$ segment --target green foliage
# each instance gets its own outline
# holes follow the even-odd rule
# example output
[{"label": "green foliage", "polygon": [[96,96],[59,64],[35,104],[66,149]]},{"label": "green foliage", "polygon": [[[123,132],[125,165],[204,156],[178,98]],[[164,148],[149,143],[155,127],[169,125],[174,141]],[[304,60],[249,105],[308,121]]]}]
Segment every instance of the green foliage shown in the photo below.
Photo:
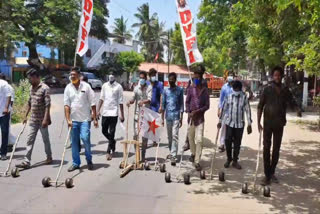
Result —
[{"label": "green foliage", "polygon": [[173,56],[172,63],[180,65],[186,65],[185,55],[183,43],[182,39],[181,30],[179,23],[175,23],[175,27],[171,38],[171,48],[173,52]]},{"label": "green foliage", "polygon": [[123,16],[119,17],[121,18],[116,18],[115,20],[115,24],[113,34],[117,37],[114,40],[114,41],[124,45],[127,39],[128,41],[132,39],[131,30],[128,30],[127,27],[127,23],[128,19],[124,20]]},{"label": "green foliage", "polygon": [[113,56],[107,57],[105,58],[103,64],[101,64],[100,68],[98,71],[98,76],[102,78],[107,74],[113,73],[114,75],[121,76],[124,71],[122,64],[121,65],[118,61],[118,56],[116,55],[117,56]]},{"label": "green foliage", "polygon": [[28,80],[26,79],[20,81],[19,85],[15,85],[13,86],[15,93],[15,98],[13,106],[12,123],[17,123],[22,122],[25,116],[26,112],[26,106],[27,108],[30,92],[30,88],[31,86]]},{"label": "green foliage", "polygon": [[140,54],[133,51],[129,51],[131,52],[122,52],[117,55],[117,61],[123,68],[125,72],[129,72],[132,73],[138,70],[138,68],[143,61],[144,61],[144,57]]}]

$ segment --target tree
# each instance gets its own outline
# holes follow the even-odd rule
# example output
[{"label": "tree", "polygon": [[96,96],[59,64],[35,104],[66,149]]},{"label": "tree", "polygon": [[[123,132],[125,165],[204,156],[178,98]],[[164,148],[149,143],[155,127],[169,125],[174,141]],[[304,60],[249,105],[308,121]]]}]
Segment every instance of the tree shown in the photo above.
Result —
[{"label": "tree", "polygon": [[154,41],[150,44],[152,48],[152,52],[151,59],[153,62],[155,58],[158,53],[158,57],[159,56],[157,61],[160,62],[164,62],[163,57],[164,45],[167,44],[166,40],[163,39],[163,37],[167,36],[167,32],[164,29],[164,24],[162,21],[160,24],[158,17],[152,30],[152,41]]},{"label": "tree", "polygon": [[117,76],[121,76],[123,74],[124,70],[124,69],[121,63],[118,62],[118,57],[117,55],[113,56],[115,55],[108,57],[106,57],[101,65],[99,71],[98,69],[98,74],[100,77],[104,77],[107,73],[108,74],[112,73]]},{"label": "tree", "polygon": [[113,40],[121,44],[125,44],[125,42],[130,40],[132,39],[131,30],[128,30],[127,27],[127,23],[128,19],[124,20],[123,16],[122,16],[119,18],[115,19],[115,24],[113,34],[117,37]]},{"label": "tree", "polygon": [[144,60],[144,59],[143,55],[140,54],[133,51],[129,51],[131,52],[120,52],[117,56],[117,61],[123,68],[125,72],[133,73],[133,72],[137,71],[140,65]]},{"label": "tree", "polygon": [[180,65],[186,65],[186,62],[184,48],[182,39],[181,30],[179,23],[175,23],[174,31],[173,31],[171,39],[171,48],[173,52],[173,56],[172,63]]},{"label": "tree", "polygon": [[[31,66],[38,67],[43,67],[43,66],[39,59],[36,47],[38,44],[49,45],[63,49],[65,46],[69,50],[74,53],[79,23],[80,19],[81,1],[75,0],[35,0],[31,1],[19,0],[12,0],[8,1],[0,2],[0,19],[6,24],[13,26],[8,33],[13,41],[24,41],[29,50],[29,58],[28,62]],[[99,39],[106,40],[108,32],[106,28],[107,21],[106,17],[108,16],[107,3],[105,0],[99,0],[94,2],[94,14],[90,34],[93,35]]]},{"label": "tree", "polygon": [[149,5],[147,2],[138,8],[138,13],[137,13],[133,15],[137,18],[138,22],[132,25],[132,27],[140,28],[137,34],[137,36],[141,42],[142,41],[143,45],[142,52],[146,60],[146,61],[151,62],[153,61],[156,55],[157,54],[153,52],[153,44],[152,38],[154,37],[155,29],[154,31],[155,26],[157,23],[157,15],[158,14],[154,13],[150,16],[149,11]]}]

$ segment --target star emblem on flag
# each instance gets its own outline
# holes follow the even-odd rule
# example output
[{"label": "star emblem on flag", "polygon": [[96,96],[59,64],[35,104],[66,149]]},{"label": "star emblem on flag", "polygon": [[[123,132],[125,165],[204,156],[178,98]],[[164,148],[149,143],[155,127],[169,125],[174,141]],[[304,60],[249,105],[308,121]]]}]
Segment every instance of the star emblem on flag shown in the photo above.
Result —
[{"label": "star emblem on flag", "polygon": [[156,130],[156,129],[160,127],[160,125],[159,127],[156,123],[156,120],[151,121],[153,122],[149,121],[148,120],[149,128],[148,132],[152,131],[155,136]]}]

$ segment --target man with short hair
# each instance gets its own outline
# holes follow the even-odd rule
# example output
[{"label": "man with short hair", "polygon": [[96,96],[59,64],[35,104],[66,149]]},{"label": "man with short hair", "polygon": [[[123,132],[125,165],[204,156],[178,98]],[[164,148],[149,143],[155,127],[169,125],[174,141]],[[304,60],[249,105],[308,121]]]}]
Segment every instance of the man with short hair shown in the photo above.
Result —
[{"label": "man with short hair", "polygon": [[31,167],[31,158],[33,150],[34,145],[38,131],[40,130],[43,140],[46,154],[47,158],[45,161],[46,164],[52,164],[52,154],[50,141],[48,127],[51,123],[50,114],[51,101],[50,94],[50,90],[48,86],[41,81],[39,71],[35,69],[30,69],[27,74],[31,85],[30,94],[26,115],[23,124],[27,123],[28,114],[31,112],[31,116],[29,120],[29,131],[27,139],[27,151],[25,159],[22,163],[16,165],[16,167],[26,169]]},{"label": "man with short hair", "polygon": [[[271,73],[273,80],[268,86],[264,88],[263,92],[261,95],[260,100],[258,106],[258,129],[260,133],[263,131],[263,149],[264,169],[265,177],[262,182],[263,185],[269,185],[271,182],[278,183],[278,179],[275,175],[276,166],[279,160],[280,149],[281,145],[284,128],[286,124],[286,113],[287,105],[290,104],[295,107],[296,107],[298,116],[301,117],[301,109],[299,108],[290,91],[289,88],[282,84],[283,72],[283,68],[278,66],[273,69]],[[264,126],[261,125],[262,113],[264,116]],[[270,152],[272,143],[273,144],[272,157],[270,159]],[[272,136],[273,138],[273,143],[272,141]]]},{"label": "man with short hair", "polygon": [[80,80],[80,71],[77,67],[73,67],[70,74],[71,78],[71,83],[69,83],[65,89],[64,94],[64,100],[65,114],[69,129],[71,127],[72,154],[73,162],[72,166],[68,169],[68,173],[80,168],[81,163],[79,151],[80,151],[79,145],[80,139],[83,143],[85,148],[85,154],[88,167],[88,170],[93,170],[93,165],[92,161],[90,133],[91,125],[91,121],[93,120],[95,126],[97,129],[98,125],[96,114],[96,110],[95,95],[89,84]]},{"label": "man with short hair", "polygon": [[[139,81],[138,85],[134,88],[134,94],[127,104],[128,108],[130,105],[135,103],[134,118],[134,140],[139,140],[138,138],[138,134],[140,134],[138,128],[139,128],[138,124],[140,112],[141,107],[145,107],[149,109],[152,97],[152,86],[150,85],[148,86],[146,80],[147,82],[147,73],[144,71],[140,71],[139,74]],[[142,138],[141,158],[142,162],[145,162],[146,149],[147,147],[148,139],[143,137]]]},{"label": "man with short hair", "polygon": [[0,80],[0,124],[2,140],[1,139],[1,144],[0,159],[3,160],[7,160],[7,156],[9,135],[10,114],[10,113],[11,93],[8,84],[5,80],[1,79]]},{"label": "man with short hair", "polygon": [[117,125],[119,108],[120,106],[120,122],[124,122],[123,99],[123,89],[121,85],[115,81],[115,76],[110,73],[108,82],[103,84],[99,103],[98,108],[98,112],[97,117],[100,118],[100,112],[102,108],[102,132],[107,139],[108,139],[109,143],[107,150],[107,154],[106,156],[107,160],[112,160],[112,156],[116,150],[116,142],[114,138],[115,137],[116,125]]},{"label": "man with short hair", "polygon": [[170,153],[167,158],[171,160],[171,165],[175,166],[176,165],[178,149],[179,139],[179,130],[182,126],[184,109],[184,98],[183,89],[177,86],[176,83],[177,75],[173,72],[168,75],[169,83],[170,87],[165,89],[163,93],[162,100],[162,104],[163,110],[162,114],[163,126],[164,124],[164,114],[166,119],[167,129],[169,148]]},{"label": "man with short hair", "polygon": [[205,70],[204,66],[196,66],[194,73],[194,85],[190,86],[187,92],[186,103],[186,113],[188,113],[188,121],[189,125],[188,132],[188,137],[190,144],[191,156],[189,160],[194,163],[195,167],[197,171],[201,171],[202,169],[200,162],[202,152],[203,144],[204,125],[205,121],[204,115],[206,111],[210,108],[210,103],[208,89],[202,83]]},{"label": "man with short hair", "polygon": [[[221,114],[219,119],[218,128],[221,128],[223,122],[226,126],[226,135],[225,144],[226,148],[227,160],[223,167],[229,168],[231,161],[233,167],[237,169],[242,169],[241,165],[238,162],[243,134],[245,123],[244,114],[246,114],[247,118],[248,125],[247,130],[248,134],[252,133],[251,123],[252,124],[250,104],[246,95],[242,90],[242,83],[237,80],[232,83],[233,92],[225,98],[222,109]],[[233,149],[233,155],[231,154]]]},{"label": "man with short hair", "polygon": [[[221,90],[219,102],[218,111],[218,118],[220,118],[222,110],[223,104],[226,98],[233,92],[232,88],[233,76],[229,75],[227,78],[227,83],[224,84]],[[222,124],[221,128],[220,143],[219,150],[221,153],[225,151],[225,143],[226,129],[226,125],[224,124]],[[225,116],[227,116],[228,112],[224,112],[226,113]],[[226,120],[221,120],[224,121]]]}]

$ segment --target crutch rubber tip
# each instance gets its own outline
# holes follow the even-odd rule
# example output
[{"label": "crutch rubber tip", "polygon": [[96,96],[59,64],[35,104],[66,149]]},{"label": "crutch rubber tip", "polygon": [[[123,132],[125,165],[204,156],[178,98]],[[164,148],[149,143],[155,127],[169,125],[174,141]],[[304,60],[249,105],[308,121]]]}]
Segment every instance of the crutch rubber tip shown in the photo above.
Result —
[{"label": "crutch rubber tip", "polygon": [[166,172],[166,164],[164,163],[163,162],[160,166],[160,172],[162,173]]},{"label": "crutch rubber tip", "polygon": [[42,183],[43,187],[48,188],[46,187],[50,187],[51,183],[51,178],[50,177],[46,177],[42,179]]},{"label": "crutch rubber tip", "polygon": [[265,186],[263,190],[263,193],[264,197],[270,197],[271,196],[270,192],[271,193],[270,187],[269,186]]},{"label": "crutch rubber tip", "polygon": [[225,180],[225,173],[222,171],[220,171],[219,174],[219,180],[220,182],[224,182]]}]

